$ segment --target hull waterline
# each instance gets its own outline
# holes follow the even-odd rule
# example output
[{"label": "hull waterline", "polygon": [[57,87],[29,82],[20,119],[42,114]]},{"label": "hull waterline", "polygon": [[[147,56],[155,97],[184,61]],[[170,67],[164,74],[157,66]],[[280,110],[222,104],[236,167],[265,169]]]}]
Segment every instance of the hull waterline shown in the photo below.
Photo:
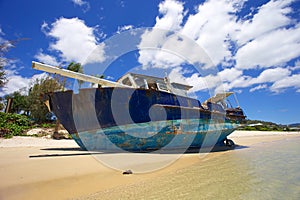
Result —
[{"label": "hull waterline", "polygon": [[237,117],[230,119],[226,114],[226,112],[214,111],[203,108],[198,100],[163,92],[142,89],[120,88],[92,88],[80,90],[79,94],[75,94],[71,91],[50,93],[49,95],[50,105],[52,110],[80,147],[84,149],[96,151],[130,151],[135,152],[152,151],[160,149],[195,148],[205,147],[224,144],[226,137],[234,131],[240,124],[241,120]]}]

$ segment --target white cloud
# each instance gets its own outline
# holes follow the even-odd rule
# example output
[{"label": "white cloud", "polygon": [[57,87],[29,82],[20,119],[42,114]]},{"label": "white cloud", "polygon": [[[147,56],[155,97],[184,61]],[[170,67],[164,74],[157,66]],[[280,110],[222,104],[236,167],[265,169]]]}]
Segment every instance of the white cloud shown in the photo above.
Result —
[{"label": "white cloud", "polygon": [[292,11],[290,7],[288,7],[293,0],[277,1],[272,0],[258,8],[258,12],[254,16],[248,20],[244,21],[240,20],[241,25],[239,30],[235,36],[239,45],[240,46],[262,35],[283,27],[292,23],[292,20],[286,15]]},{"label": "white cloud", "polygon": [[242,76],[237,76],[236,78],[229,82],[230,81],[224,81],[218,85],[217,86],[216,91],[220,91],[222,90],[229,91],[234,89],[235,88],[244,88],[248,87],[252,85],[251,80],[252,82],[252,77],[244,75],[240,75]]},{"label": "white cloud", "polygon": [[227,82],[231,82],[240,77],[243,73],[242,71],[235,68],[228,68],[224,69],[225,70],[219,72],[218,74],[222,79],[222,80]]},{"label": "white cloud", "polygon": [[239,49],[235,57],[237,62],[236,66],[237,68],[246,69],[256,68],[257,66],[264,67],[269,67],[283,64],[294,58],[300,56],[300,26],[299,24],[296,28],[282,29],[278,29],[263,35],[248,43],[246,45]]},{"label": "white cloud", "polygon": [[[206,64],[204,67],[213,67],[212,61],[216,64],[228,60],[232,57],[231,52],[229,49],[228,34],[234,30],[236,25],[235,22],[236,16],[231,13],[238,11],[237,4],[242,4],[238,1],[231,1],[233,2],[214,0],[208,1],[198,7],[198,12],[194,15],[189,16],[185,24],[183,24],[183,18],[186,13],[181,2],[171,0],[167,0],[159,4],[159,11],[162,16],[156,18],[156,23],[151,31],[146,31],[142,37],[142,41],[139,46],[140,50],[139,62],[145,66],[150,66],[154,67],[167,68],[177,66],[187,61],[193,64],[197,62],[199,63]],[[179,38],[174,35],[169,36],[171,31],[177,31],[181,34],[189,37],[193,42],[188,41],[186,38]],[[156,46],[158,50],[142,50],[143,48],[151,46]],[[156,29],[165,29],[170,31],[161,31]]]},{"label": "white cloud", "polygon": [[249,91],[251,92],[255,92],[253,91],[264,89],[268,87],[267,84],[261,84],[263,85],[259,85],[250,89]]},{"label": "white cloud", "polygon": [[297,60],[292,68],[291,66],[290,69],[293,71],[300,69],[300,60]]},{"label": "white cloud", "polygon": [[48,23],[46,23],[45,20],[41,26],[41,31],[45,34],[47,34],[48,30],[49,32],[50,30]]},{"label": "white cloud", "polygon": [[214,94],[215,88],[220,87],[221,92],[223,88],[223,84],[222,81],[219,76],[208,75],[204,77],[203,77],[199,74],[194,73],[191,77],[187,77],[186,80],[189,84],[190,85],[195,86],[190,90],[193,92],[201,91],[206,90],[210,90],[212,94],[213,92]]},{"label": "white cloud", "polygon": [[[160,17],[156,17],[156,23],[152,29],[145,32],[141,37],[141,41],[138,47],[140,48],[138,61],[145,67],[151,66],[156,67],[160,67],[165,66],[171,64],[172,66],[177,65],[179,59],[181,63],[181,59],[179,57],[171,53],[166,56],[165,52],[158,51],[160,50],[167,40],[172,39],[169,36],[170,31],[176,31],[180,30],[183,17],[183,3],[172,0],[167,0],[159,4],[159,12],[164,16]],[[152,50],[147,49],[152,46]],[[166,60],[161,60],[162,57]]]},{"label": "white cloud", "polygon": [[184,6],[183,8],[183,3],[177,1],[171,0],[165,0],[165,1],[159,4],[159,12],[164,16],[160,18],[158,17],[156,17],[156,23],[154,27],[154,28],[170,30],[175,31],[180,29],[183,18],[183,12]]},{"label": "white cloud", "polygon": [[175,67],[177,68],[173,68],[168,75],[168,77],[172,83],[173,82],[184,84],[189,84],[186,82],[186,78],[182,75],[184,74],[183,69],[182,67]]},{"label": "white cloud", "polygon": [[74,4],[80,6],[84,8],[83,11],[85,12],[89,10],[90,9],[90,5],[89,2],[82,0],[71,0]]},{"label": "white cloud", "polygon": [[81,6],[85,4],[86,2],[82,0],[70,0],[75,4]]},{"label": "white cloud", "polygon": [[44,63],[55,66],[59,66],[59,62],[57,61],[55,57],[47,54],[44,54],[41,50],[39,53],[34,56],[38,61]]},{"label": "white cloud", "polygon": [[126,25],[122,26],[119,26],[117,32],[117,33],[121,33],[121,32],[130,30],[134,28],[134,26],[132,25]]},{"label": "white cloud", "polygon": [[[96,62],[103,62],[105,59],[105,54],[104,49],[105,45],[103,44],[98,45],[97,39],[94,33],[95,31],[93,27],[89,27],[81,20],[77,18],[73,18],[69,19],[62,17],[54,22],[47,35],[56,39],[56,41],[50,44],[50,50],[58,51],[62,60],[68,62],[73,61],[83,63],[81,64]],[[88,58],[89,56],[95,49],[97,52],[97,56],[92,56],[92,58]]]},{"label": "white cloud", "polygon": [[8,82],[7,83],[0,91],[0,96],[4,96],[12,93],[21,89],[25,89],[23,90],[27,93],[29,88],[31,85],[36,79],[40,79],[45,78],[49,75],[45,74],[47,73],[37,74],[31,77],[24,77],[18,74],[19,73],[15,70],[5,70],[5,71],[7,75]]},{"label": "white cloud", "polygon": [[228,42],[229,36],[237,27],[235,22],[237,17],[233,14],[237,12],[238,8],[234,5],[240,1],[228,1],[213,0],[205,2],[198,7],[198,12],[194,15],[190,15],[187,21],[183,27],[181,32],[195,40],[208,54],[216,65],[224,60],[228,60],[231,56],[231,52],[229,49],[230,44]]},{"label": "white cloud", "polygon": [[282,91],[287,88],[292,87],[296,88],[297,89],[297,93],[300,89],[300,74],[295,74],[293,75],[277,81],[270,87],[271,92],[272,91],[278,93]]},{"label": "white cloud", "polygon": [[[163,49],[170,49],[178,55],[172,55],[162,51],[147,51],[141,50],[140,53],[139,62],[144,65],[148,65],[156,67],[162,66],[169,67],[177,66],[183,63],[185,59],[179,59],[179,57],[188,58],[192,63],[196,62],[208,64],[205,67],[212,67],[211,59],[215,65],[216,64],[230,60],[232,56],[230,49],[229,34],[235,30],[237,25],[235,21],[237,17],[233,13],[239,10],[237,4],[243,4],[238,1],[222,1],[216,0],[208,1],[199,6],[196,14],[188,17],[187,21],[183,24],[183,18],[186,13],[181,2],[166,0],[159,5],[159,11],[162,16],[161,18],[157,17],[153,30],[145,33],[142,37],[142,41],[139,47],[142,48],[150,44],[157,44],[157,47]],[[158,30],[155,29],[163,29],[173,31],[178,31],[179,33],[188,37],[194,41],[194,43],[190,42],[186,43],[187,39],[183,43],[181,39],[170,36],[170,32]],[[209,62],[207,57],[207,56],[209,56]]]},{"label": "white cloud", "polygon": [[291,74],[291,71],[289,69],[285,68],[275,68],[273,69],[267,69],[262,72],[257,78],[253,78],[251,81],[251,84],[265,83],[270,82],[275,82],[279,80],[285,79],[287,77]]},{"label": "white cloud", "polygon": [[[215,87],[217,91],[222,87],[228,90],[251,87],[251,92],[267,88],[271,91],[276,92],[281,91],[288,87],[294,87],[299,92],[297,81],[292,82],[298,75],[295,74],[299,68],[299,61],[295,63],[295,67],[290,67],[287,63],[300,56],[300,24],[293,18],[291,5],[295,0],[271,0],[247,14],[247,16],[241,16],[241,9],[246,1],[238,0],[233,1],[221,0],[208,0],[199,5],[195,14],[188,15],[188,11],[185,11],[183,3],[173,0],[167,0],[159,4],[160,17],[156,17],[156,23],[152,31],[146,31],[142,38],[139,62],[147,67],[174,68],[171,72],[173,77],[179,81],[184,81],[189,84],[194,83],[194,90],[203,90],[204,87],[209,88]],[[184,44],[182,40],[166,31],[158,31],[154,29],[159,28],[175,31],[188,37],[195,41],[200,47],[204,49],[212,60],[215,65],[220,64],[227,68],[219,72],[217,76],[213,74],[202,77],[198,72],[189,78],[179,75],[183,68],[177,68],[187,61],[185,58],[190,58],[192,65],[195,62],[205,63],[205,59],[199,60],[199,56],[193,56],[200,53],[189,44]],[[251,71],[248,73],[249,69],[253,70],[265,68],[258,77],[254,77]],[[143,47],[154,46],[163,51],[151,50],[144,50]],[[223,84],[220,85],[219,78],[223,79]],[[188,17],[186,21],[182,20],[184,16]],[[174,51],[168,51],[174,49]]]},{"label": "white cloud", "polygon": [[184,76],[184,72],[185,70],[181,67],[175,67],[177,68],[173,68],[168,76],[170,78],[171,82],[175,82],[193,86],[193,88],[191,88],[189,92],[195,92],[199,91],[210,90],[213,94],[215,88],[219,87],[219,90],[223,91],[223,83],[220,76],[219,75],[213,76],[215,75],[200,76],[202,75],[198,73],[194,73],[191,77],[186,77]]},{"label": "white cloud", "polygon": [[299,24],[295,24],[295,21],[288,15],[293,12],[290,5],[294,0],[282,0],[274,1],[272,0],[260,7],[255,15],[246,21],[240,20],[238,23],[240,26],[238,31],[232,34],[233,37],[237,43],[238,50],[234,58],[236,61],[236,67],[242,69],[252,69],[258,67],[263,67],[263,68],[281,65],[296,57],[300,56],[300,28]]},{"label": "white cloud", "polygon": [[[234,68],[230,69],[226,69],[218,73],[218,74],[222,79],[223,82],[221,86],[225,88],[225,90],[231,90],[235,88],[243,88],[250,87],[257,84],[261,84],[251,89],[250,88],[250,92],[256,91],[256,90],[265,88],[268,86],[264,83],[275,83],[278,81],[284,80],[290,77],[291,73],[290,69],[284,68],[279,68],[267,69],[263,71],[256,77],[254,77],[243,75],[242,71]],[[270,90],[273,91],[275,90]]]}]

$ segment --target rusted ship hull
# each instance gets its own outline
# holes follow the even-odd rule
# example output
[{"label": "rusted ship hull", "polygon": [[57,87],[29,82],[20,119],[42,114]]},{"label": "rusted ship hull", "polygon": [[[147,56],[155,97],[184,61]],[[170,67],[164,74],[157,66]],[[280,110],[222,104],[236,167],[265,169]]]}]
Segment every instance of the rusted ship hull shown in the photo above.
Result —
[{"label": "rusted ship hull", "polygon": [[158,150],[156,149],[196,148],[223,144],[226,137],[238,127],[245,117],[241,110],[231,111],[227,114],[226,110],[214,109],[213,105],[207,109],[203,108],[198,100],[165,92],[143,89],[108,87],[104,88],[95,88],[83,89],[76,95],[72,91],[58,92],[49,94],[50,106],[52,110],[63,125],[68,131],[81,148],[89,150],[114,151],[132,151],[136,152]]}]

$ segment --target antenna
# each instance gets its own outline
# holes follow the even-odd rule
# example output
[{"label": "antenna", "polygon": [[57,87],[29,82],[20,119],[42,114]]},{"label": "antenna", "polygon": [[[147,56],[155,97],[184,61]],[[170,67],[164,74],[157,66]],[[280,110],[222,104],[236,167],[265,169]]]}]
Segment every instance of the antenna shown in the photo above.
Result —
[{"label": "antenna", "polygon": [[237,98],[235,91],[234,94],[233,92],[234,96],[236,102],[238,106],[239,109],[240,107],[239,102]]},{"label": "antenna", "polygon": [[164,80],[167,85],[169,82],[169,80],[168,75],[166,70],[165,68],[164,73],[165,75]]}]

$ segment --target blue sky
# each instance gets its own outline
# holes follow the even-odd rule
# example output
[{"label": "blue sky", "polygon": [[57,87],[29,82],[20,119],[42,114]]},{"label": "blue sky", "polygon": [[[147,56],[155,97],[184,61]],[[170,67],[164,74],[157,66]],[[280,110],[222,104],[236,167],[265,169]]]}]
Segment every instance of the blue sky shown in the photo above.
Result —
[{"label": "blue sky", "polygon": [[[137,66],[146,73],[150,69],[157,74],[168,73],[172,81],[183,82],[193,85],[193,91],[202,102],[206,99],[205,92],[223,90],[236,92],[241,106],[250,119],[257,119],[285,124],[300,122],[300,22],[300,0],[259,1],[221,0],[199,1],[183,1],[167,0],[163,1],[115,0],[88,1],[78,0],[55,0],[49,1],[29,0],[25,1],[17,0],[0,0],[0,42],[22,38],[28,38],[18,42],[5,56],[12,59],[5,67],[9,82],[0,92],[1,96],[28,86],[35,79],[45,75],[41,72],[31,69],[31,61],[38,61],[53,65],[59,65],[63,66],[72,61],[88,64],[86,59],[97,46],[98,52],[98,62],[105,62],[108,54],[106,41],[112,37],[137,28],[154,28],[146,33],[138,35],[136,51],[121,56],[104,74],[108,78],[116,80],[132,66]],[[175,32],[191,40],[204,51],[214,65],[214,74],[202,74],[196,71],[187,70],[187,64],[176,56],[164,52],[154,51],[146,51],[141,48],[150,43],[154,47],[167,49],[171,47],[173,52],[179,52],[194,59],[197,52],[179,45],[168,36],[153,30],[161,29]],[[92,73],[98,73],[95,68]]]}]

